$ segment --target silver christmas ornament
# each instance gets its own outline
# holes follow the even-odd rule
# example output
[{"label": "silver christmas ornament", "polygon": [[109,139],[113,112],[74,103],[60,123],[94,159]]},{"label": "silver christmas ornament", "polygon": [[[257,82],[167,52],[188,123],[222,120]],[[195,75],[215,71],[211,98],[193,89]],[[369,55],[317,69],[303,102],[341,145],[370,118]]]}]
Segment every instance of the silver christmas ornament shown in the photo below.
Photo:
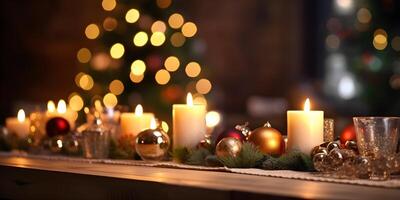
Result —
[{"label": "silver christmas ornament", "polygon": [[145,130],[138,134],[136,141],[135,147],[138,154],[143,160],[158,161],[163,160],[167,154],[170,144],[170,140],[168,136],[161,128],[156,128],[158,129],[149,129]]}]

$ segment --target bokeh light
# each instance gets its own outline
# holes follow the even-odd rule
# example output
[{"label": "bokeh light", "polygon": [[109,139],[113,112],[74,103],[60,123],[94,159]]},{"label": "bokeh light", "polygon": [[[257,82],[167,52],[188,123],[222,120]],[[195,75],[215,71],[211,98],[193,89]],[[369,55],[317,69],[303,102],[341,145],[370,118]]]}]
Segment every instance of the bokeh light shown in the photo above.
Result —
[{"label": "bokeh light", "polygon": [[77,58],[80,63],[88,63],[90,61],[91,57],[91,53],[89,49],[85,48],[81,48],[77,53]]},{"label": "bokeh light", "polygon": [[172,34],[170,39],[172,46],[176,47],[180,47],[183,46],[186,40],[186,39],[183,34],[179,32],[176,32]]},{"label": "bokeh light", "polygon": [[338,36],[334,34],[329,34],[331,35],[328,35],[325,42],[326,42],[326,46],[330,49],[334,49],[335,50],[339,48],[340,44],[340,40]]},{"label": "bokeh light", "polygon": [[79,72],[75,77],[74,79],[75,83],[79,88],[80,86],[80,80],[83,75],[85,75],[85,73],[81,72]]},{"label": "bokeh light", "polygon": [[358,10],[357,14],[357,18],[360,23],[366,24],[370,22],[372,17],[371,13],[370,12],[367,8],[362,8]]},{"label": "bokeh light", "polygon": [[137,76],[143,75],[146,69],[146,65],[145,65],[144,61],[140,60],[134,60],[136,61],[132,62],[131,67],[131,73],[132,73]]},{"label": "bokeh light", "polygon": [[144,74],[138,75],[136,75],[131,72],[130,75],[130,80],[134,83],[140,83],[144,78]]},{"label": "bokeh light", "polygon": [[156,32],[163,32],[163,34],[166,30],[166,25],[163,21],[157,20],[159,21],[156,21],[152,24],[151,29],[151,30],[153,33]]},{"label": "bokeh light", "polygon": [[206,94],[210,92],[212,87],[212,86],[211,82],[207,79],[200,79],[196,84],[196,89],[198,92],[198,93],[202,94]]},{"label": "bokeh light", "polygon": [[167,133],[169,131],[169,127],[167,122],[163,121],[161,123],[161,128]]},{"label": "bokeh light", "polygon": [[180,63],[179,59],[177,57],[173,56],[169,56],[164,62],[164,65],[165,67],[168,71],[173,72],[177,70],[178,70]]},{"label": "bokeh light", "polygon": [[86,74],[85,74],[81,76],[79,80],[79,86],[84,90],[89,90],[93,88],[94,83],[93,79],[90,75]]},{"label": "bokeh light", "polygon": [[123,81],[121,81],[117,79],[115,80],[114,80],[109,84],[109,88],[110,92],[116,95],[118,95],[122,94],[124,90],[124,86],[122,82]]},{"label": "bokeh light", "polygon": [[171,5],[172,1],[173,0],[156,0],[156,2],[157,6],[164,9],[169,7]]},{"label": "bokeh light", "polygon": [[134,23],[139,19],[140,15],[139,11],[136,9],[131,9],[126,13],[125,18],[128,23]]},{"label": "bokeh light", "polygon": [[196,34],[197,30],[197,29],[196,25],[192,22],[189,22],[185,23],[182,27],[182,32],[185,37],[192,37]]},{"label": "bokeh light", "polygon": [[374,32],[373,45],[377,50],[384,50],[386,47],[388,42],[387,41],[387,32],[382,29],[378,29]]},{"label": "bokeh light", "polygon": [[107,31],[111,31],[115,29],[117,27],[118,23],[116,19],[111,17],[107,17],[103,22],[103,28]]},{"label": "bokeh light", "polygon": [[91,65],[93,69],[98,70],[103,70],[107,69],[110,65],[111,63],[111,59],[109,55],[109,54],[102,52],[95,54],[91,60]]},{"label": "bokeh light", "polygon": [[216,111],[209,111],[208,113],[207,111],[206,118],[206,126],[210,128],[212,128],[216,126],[220,123],[221,119],[221,115]]},{"label": "bokeh light", "polygon": [[183,24],[184,23],[184,19],[182,15],[178,13],[175,13],[171,15],[168,20],[168,23],[170,27],[176,29],[180,28]]},{"label": "bokeh light", "polygon": [[102,2],[102,6],[104,10],[109,11],[113,10],[116,6],[116,0],[103,0]]},{"label": "bokeh light", "polygon": [[165,41],[165,37],[164,33],[160,32],[154,32],[151,37],[150,40],[151,44],[154,46],[161,46]]},{"label": "bokeh light", "polygon": [[112,58],[117,59],[121,58],[124,54],[125,50],[124,46],[121,43],[117,43],[113,45],[110,49],[110,54]]},{"label": "bokeh light", "polygon": [[193,103],[196,104],[203,105],[207,106],[207,101],[203,95],[199,94],[195,94],[193,99]]},{"label": "bokeh light", "polygon": [[74,94],[73,93],[69,99],[69,106],[72,110],[76,111],[80,111],[84,106],[84,104],[83,100],[81,96],[75,93]]},{"label": "bokeh light", "polygon": [[188,76],[194,78],[192,77],[197,77],[200,73],[201,72],[201,68],[199,64],[196,62],[191,62],[186,65],[185,71],[187,75]]},{"label": "bokeh light", "polygon": [[400,37],[398,36],[396,36],[392,39],[391,44],[392,48],[396,51],[400,51]]},{"label": "bokeh light", "polygon": [[164,85],[168,83],[170,79],[170,75],[168,71],[163,69],[160,70],[156,73],[155,78],[156,82],[161,85]]},{"label": "bokeh light", "polygon": [[141,31],[137,33],[136,33],[133,39],[133,42],[135,46],[140,47],[144,46],[147,42],[148,40],[148,36],[145,32]]},{"label": "bokeh light", "polygon": [[103,98],[103,104],[106,105],[104,106],[108,108],[112,108],[114,107],[118,104],[118,100],[116,96],[115,95],[111,93],[107,93]]},{"label": "bokeh light", "polygon": [[85,34],[88,39],[95,39],[99,36],[100,32],[100,31],[97,25],[95,24],[90,24],[86,27],[85,32]]}]

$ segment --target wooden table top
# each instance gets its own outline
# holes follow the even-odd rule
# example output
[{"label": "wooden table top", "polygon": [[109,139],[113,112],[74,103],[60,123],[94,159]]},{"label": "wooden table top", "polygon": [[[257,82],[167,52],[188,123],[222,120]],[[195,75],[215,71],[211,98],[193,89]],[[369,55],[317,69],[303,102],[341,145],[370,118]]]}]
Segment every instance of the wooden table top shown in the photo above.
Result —
[{"label": "wooden table top", "polygon": [[261,194],[267,194],[280,196],[313,199],[400,199],[400,189],[394,189],[353,185],[311,181],[247,175],[223,172],[203,171],[180,169],[150,167],[104,164],[64,161],[53,161],[40,159],[16,157],[0,157],[0,166],[4,166],[20,168],[69,173],[108,177],[120,179],[135,180],[161,183],[173,185],[225,191],[237,191]]}]

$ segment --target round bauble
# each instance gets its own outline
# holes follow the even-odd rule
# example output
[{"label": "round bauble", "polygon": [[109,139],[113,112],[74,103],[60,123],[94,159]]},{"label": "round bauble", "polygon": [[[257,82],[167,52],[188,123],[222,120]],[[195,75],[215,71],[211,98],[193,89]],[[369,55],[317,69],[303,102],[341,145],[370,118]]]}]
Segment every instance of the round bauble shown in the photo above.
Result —
[{"label": "round bauble", "polygon": [[135,148],[137,153],[143,160],[158,161],[163,160],[167,154],[170,144],[170,140],[167,134],[161,129],[157,128],[158,129],[148,129],[143,131],[137,135],[136,139]]},{"label": "round bauble", "polygon": [[225,157],[229,156],[236,157],[240,152],[242,148],[242,142],[238,139],[230,137],[226,137],[228,138],[224,138],[219,141],[216,147],[216,153],[217,157]]},{"label": "round bauble", "polygon": [[53,153],[57,153],[61,152],[61,151],[63,148],[63,143],[64,137],[62,136],[56,136],[51,138],[50,138],[48,142],[48,146],[49,150]]},{"label": "round bauble", "polygon": [[54,117],[47,121],[46,126],[46,134],[50,137],[56,136],[59,135],[65,135],[69,133],[70,131],[70,125],[68,121],[64,118],[60,117]]},{"label": "round bauble", "polygon": [[63,145],[67,153],[72,154],[78,154],[81,150],[81,143],[77,136],[75,135],[67,135],[64,140],[63,143]]},{"label": "round bauble", "polygon": [[220,133],[217,138],[215,144],[217,144],[224,138],[233,138],[237,139],[242,142],[246,140],[246,136],[240,131],[235,129],[229,129]]},{"label": "round bauble", "polygon": [[356,135],[355,128],[353,124],[351,124],[346,127],[345,128],[341,134],[340,136],[340,140],[341,144],[345,145],[346,141],[350,141],[351,140],[356,141]]},{"label": "round bauble", "polygon": [[258,147],[260,151],[264,153],[265,154],[276,155],[280,155],[284,153],[285,149],[285,143],[281,134],[279,131],[271,127],[272,126],[268,123],[267,122],[264,126],[253,130],[248,139],[248,141],[252,143]]}]

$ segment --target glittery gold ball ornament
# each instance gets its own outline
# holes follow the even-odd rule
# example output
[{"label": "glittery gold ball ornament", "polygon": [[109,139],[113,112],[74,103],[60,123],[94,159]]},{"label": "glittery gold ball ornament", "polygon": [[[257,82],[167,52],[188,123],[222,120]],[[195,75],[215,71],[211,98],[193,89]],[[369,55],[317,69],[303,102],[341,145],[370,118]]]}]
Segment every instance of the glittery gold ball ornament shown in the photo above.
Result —
[{"label": "glittery gold ball ornament", "polygon": [[258,147],[260,151],[264,153],[265,154],[276,155],[280,155],[284,153],[285,148],[285,144],[282,136],[280,132],[272,127],[268,121],[264,126],[253,130],[248,139],[248,141],[252,143]]},{"label": "glittery gold ball ornament", "polygon": [[145,130],[138,134],[136,141],[135,147],[136,151],[143,160],[146,160],[159,161],[164,159],[168,151],[170,144],[170,140],[168,136],[161,128],[156,128],[158,129],[149,129]]},{"label": "glittery gold ball ornament", "polygon": [[228,138],[224,138],[219,141],[216,147],[216,153],[217,157],[225,157],[229,156],[236,157],[240,152],[242,148],[242,142],[238,139],[230,137],[226,137]]}]

